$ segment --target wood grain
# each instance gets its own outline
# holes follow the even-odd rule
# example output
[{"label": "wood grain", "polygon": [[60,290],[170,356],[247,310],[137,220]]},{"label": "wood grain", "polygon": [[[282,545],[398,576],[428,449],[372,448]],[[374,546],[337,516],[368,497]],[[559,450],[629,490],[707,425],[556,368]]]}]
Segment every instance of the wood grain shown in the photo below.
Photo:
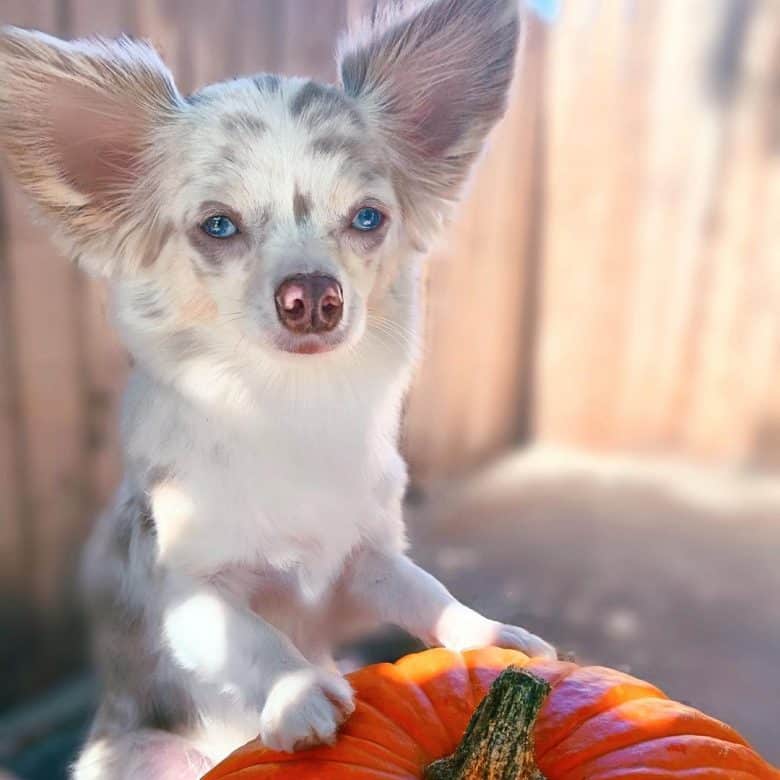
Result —
[{"label": "wood grain", "polygon": [[[44,227],[32,220],[27,200],[7,176],[3,176],[3,286],[4,374],[6,417],[0,435],[11,437],[13,452],[10,459],[13,503],[3,502],[4,520],[0,540],[7,540],[15,528],[17,550],[4,550],[3,559],[13,559],[8,571],[16,571],[16,582],[6,584],[1,608],[3,637],[1,658],[5,672],[0,694],[9,697],[15,692],[46,684],[69,665],[82,644],[78,638],[63,646],[59,660],[51,663],[57,637],[72,635],[73,573],[72,531],[80,526],[82,513],[82,439],[85,423],[82,401],[82,378],[79,368],[79,337],[74,315],[79,309],[75,271],[53,250]],[[11,0],[3,4],[2,21],[59,34],[62,16],[55,0]]]},{"label": "wood grain", "polygon": [[750,3],[708,2],[636,4],[631,15],[621,3],[602,4],[589,20],[572,3],[551,40],[548,91],[549,118],[546,241],[538,371],[535,381],[537,406],[536,429],[541,438],[588,448],[682,454],[709,462],[770,462],[778,453],[777,413],[770,400],[776,382],[780,333],[777,168],[778,5],[758,0]]}]

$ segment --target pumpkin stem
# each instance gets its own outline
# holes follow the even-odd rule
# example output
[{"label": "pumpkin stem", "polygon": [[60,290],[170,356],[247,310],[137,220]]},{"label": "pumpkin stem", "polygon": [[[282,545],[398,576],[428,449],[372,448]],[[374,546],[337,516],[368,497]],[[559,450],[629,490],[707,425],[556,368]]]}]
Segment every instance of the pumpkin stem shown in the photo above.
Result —
[{"label": "pumpkin stem", "polygon": [[452,756],[437,761],[428,766],[424,775],[425,780],[546,780],[534,763],[533,727],[539,711],[550,690],[548,683],[516,667],[509,667],[496,679],[489,692],[472,717],[460,744]]}]

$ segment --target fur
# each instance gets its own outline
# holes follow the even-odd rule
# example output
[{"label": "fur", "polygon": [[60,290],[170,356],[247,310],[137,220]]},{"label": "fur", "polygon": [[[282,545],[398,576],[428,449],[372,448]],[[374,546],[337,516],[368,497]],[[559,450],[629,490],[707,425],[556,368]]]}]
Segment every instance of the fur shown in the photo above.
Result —
[{"label": "fur", "polygon": [[[257,734],[270,746],[286,750],[331,740],[352,709],[352,692],[331,661],[333,644],[379,622],[395,622],[430,643],[456,648],[495,643],[552,656],[551,646],[522,629],[495,623],[461,604],[407,557],[402,512],[407,470],[396,448],[402,403],[420,347],[419,278],[424,246],[436,236],[491,126],[503,114],[514,61],[519,21],[515,0],[432,0],[375,18],[341,44],[341,86],[263,75],[217,84],[184,99],[153,49],[132,40],[63,42],[38,33],[6,28],[0,37],[0,141],[12,169],[71,257],[111,282],[113,319],[136,364],[123,401],[122,432],[126,471],[114,505],[101,517],[87,548],[84,583],[104,693],[88,742],[73,771],[76,779],[198,778],[206,768]],[[345,307],[339,326],[326,334],[297,336],[284,330],[275,309],[274,292],[285,278],[306,273],[326,274],[339,282]],[[229,216],[240,232],[224,241],[207,236],[199,226],[215,214]],[[359,233],[350,222],[364,205],[380,209],[386,221],[373,233]]]}]

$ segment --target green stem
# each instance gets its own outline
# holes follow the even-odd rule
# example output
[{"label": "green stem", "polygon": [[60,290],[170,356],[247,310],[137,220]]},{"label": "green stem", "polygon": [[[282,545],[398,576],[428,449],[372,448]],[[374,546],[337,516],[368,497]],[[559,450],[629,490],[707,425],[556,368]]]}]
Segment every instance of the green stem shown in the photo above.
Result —
[{"label": "green stem", "polygon": [[495,681],[488,694],[473,715],[460,744],[452,756],[433,762],[425,771],[424,780],[546,780],[534,763],[533,727],[540,709],[550,691],[549,683],[515,667],[509,667]]}]

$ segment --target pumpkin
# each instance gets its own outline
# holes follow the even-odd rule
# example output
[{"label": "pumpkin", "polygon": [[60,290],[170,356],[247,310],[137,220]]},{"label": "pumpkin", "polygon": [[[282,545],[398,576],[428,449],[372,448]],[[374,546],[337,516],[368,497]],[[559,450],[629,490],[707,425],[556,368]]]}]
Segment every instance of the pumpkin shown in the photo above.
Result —
[{"label": "pumpkin", "polygon": [[399,780],[715,780],[780,780],[780,772],[765,762],[733,728],[686,705],[671,700],[653,685],[612,669],[530,658],[518,651],[489,648],[458,653],[438,648],[405,657],[396,663],[368,666],[348,676],[356,692],[356,709],[334,744],[292,754],[269,751],[256,741],[241,748],[205,776],[204,780]]}]

